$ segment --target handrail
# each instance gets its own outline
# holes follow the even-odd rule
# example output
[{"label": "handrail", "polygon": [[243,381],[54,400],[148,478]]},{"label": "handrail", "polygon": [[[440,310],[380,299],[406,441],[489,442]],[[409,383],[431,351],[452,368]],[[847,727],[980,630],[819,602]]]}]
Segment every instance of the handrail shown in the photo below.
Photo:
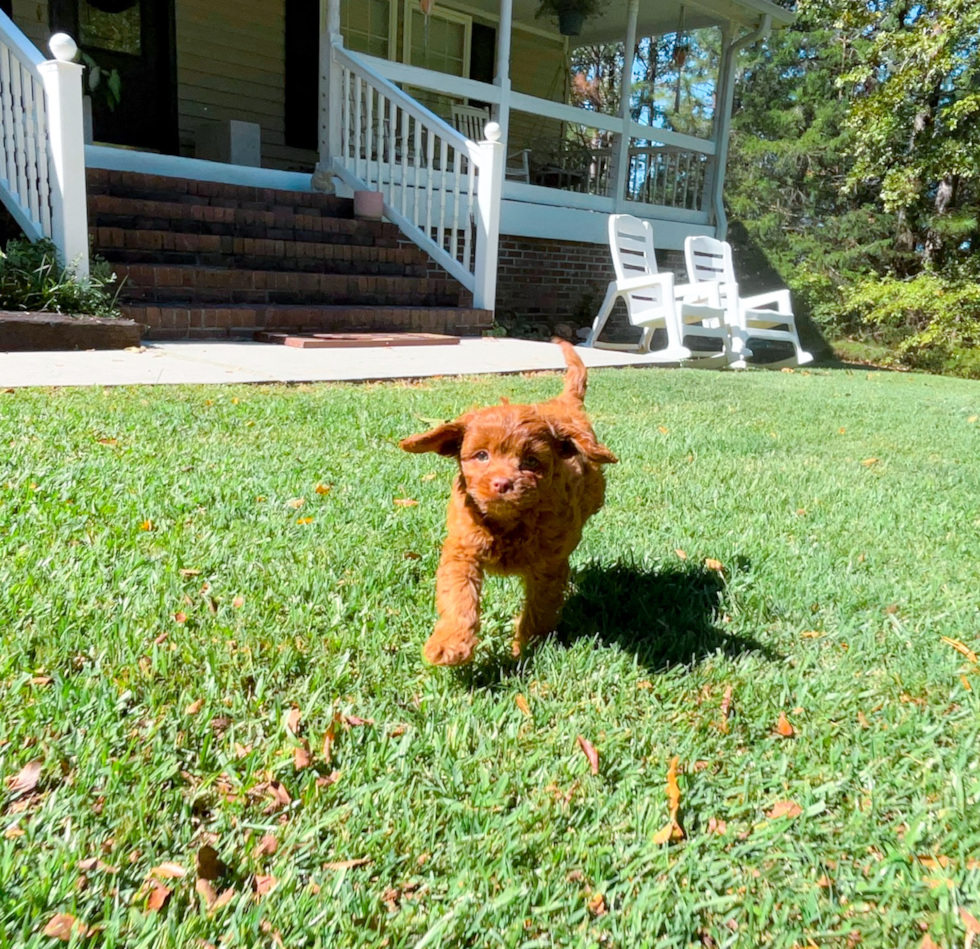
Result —
[{"label": "handrail", "polygon": [[360,53],[361,59],[377,73],[395,83],[403,83],[458,98],[463,96],[483,102],[498,104],[501,98],[500,87],[468,78],[440,72],[408,64],[400,63]]}]

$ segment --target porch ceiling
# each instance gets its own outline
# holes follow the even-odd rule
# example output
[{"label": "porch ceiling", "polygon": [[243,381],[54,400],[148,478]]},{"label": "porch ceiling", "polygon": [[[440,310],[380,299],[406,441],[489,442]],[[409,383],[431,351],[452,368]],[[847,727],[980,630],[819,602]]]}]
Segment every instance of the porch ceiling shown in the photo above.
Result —
[{"label": "porch ceiling", "polygon": [[[791,12],[767,0],[640,0],[638,23],[638,36],[658,35],[676,30],[683,6],[685,29],[691,29],[730,22],[745,29],[758,26],[765,14],[771,14],[773,27],[790,24],[794,18]],[[571,40],[576,45],[621,41],[626,36],[628,0],[610,0],[602,15],[585,20],[581,36]],[[514,21],[557,32],[557,22],[547,17],[535,18],[539,0],[513,0]],[[499,8],[499,0],[477,0],[477,5],[495,13]]]}]

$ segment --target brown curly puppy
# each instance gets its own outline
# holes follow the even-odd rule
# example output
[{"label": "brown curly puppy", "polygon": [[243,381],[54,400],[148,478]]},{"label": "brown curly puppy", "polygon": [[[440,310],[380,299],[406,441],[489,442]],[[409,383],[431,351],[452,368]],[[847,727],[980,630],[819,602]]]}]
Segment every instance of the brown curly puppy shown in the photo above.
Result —
[{"label": "brown curly puppy", "polygon": [[603,505],[605,481],[601,465],[618,461],[608,448],[598,442],[583,409],[588,372],[572,345],[559,339],[568,368],[562,396],[544,403],[525,405],[504,404],[472,411],[427,432],[404,439],[400,447],[412,453],[434,452],[457,458],[460,470],[454,481],[447,519],[448,532],[437,573],[436,600],[439,619],[424,648],[424,658],[436,665],[459,665],[472,660],[480,627],[479,603],[484,572],[521,576],[525,584],[526,602],[516,624],[513,648],[516,657],[526,643],[555,629],[562,608],[569,575],[568,558],[580,541],[584,524]]}]

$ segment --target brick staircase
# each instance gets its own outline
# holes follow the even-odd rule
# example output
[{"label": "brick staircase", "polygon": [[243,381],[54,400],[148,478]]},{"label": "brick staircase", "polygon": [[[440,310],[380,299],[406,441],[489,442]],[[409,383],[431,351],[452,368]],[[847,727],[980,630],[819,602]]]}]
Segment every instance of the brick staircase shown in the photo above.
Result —
[{"label": "brick staircase", "polygon": [[313,193],[282,191],[131,173],[91,169],[87,172],[89,220],[93,251],[111,262],[118,276],[126,278],[120,298],[124,315],[146,325],[145,339],[249,338],[257,331],[420,331],[473,336],[492,325],[492,312],[471,307],[470,293],[388,223],[355,220],[351,200]]}]

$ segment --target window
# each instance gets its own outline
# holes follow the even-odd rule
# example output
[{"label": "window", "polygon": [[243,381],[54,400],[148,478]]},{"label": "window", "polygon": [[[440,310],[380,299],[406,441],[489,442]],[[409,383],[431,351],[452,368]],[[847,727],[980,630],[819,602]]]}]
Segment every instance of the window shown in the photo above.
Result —
[{"label": "window", "polygon": [[427,19],[413,0],[406,0],[406,24],[404,40],[404,60],[410,64],[457,76],[469,76],[472,22],[470,17],[447,9],[435,8]]},{"label": "window", "polygon": [[341,0],[341,32],[344,38],[345,46],[352,50],[387,59],[394,59],[397,9],[395,0]]}]

